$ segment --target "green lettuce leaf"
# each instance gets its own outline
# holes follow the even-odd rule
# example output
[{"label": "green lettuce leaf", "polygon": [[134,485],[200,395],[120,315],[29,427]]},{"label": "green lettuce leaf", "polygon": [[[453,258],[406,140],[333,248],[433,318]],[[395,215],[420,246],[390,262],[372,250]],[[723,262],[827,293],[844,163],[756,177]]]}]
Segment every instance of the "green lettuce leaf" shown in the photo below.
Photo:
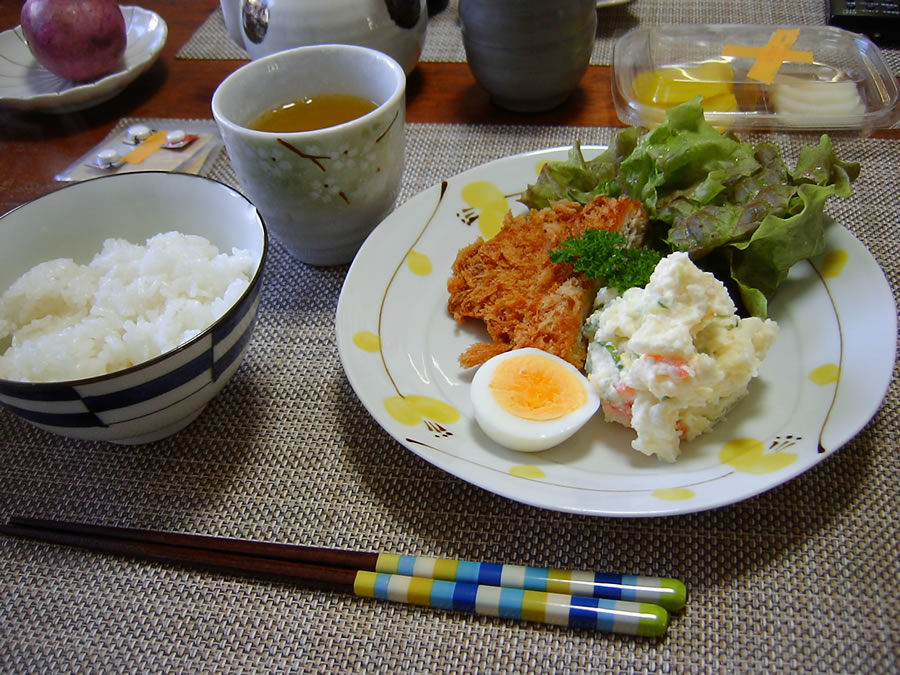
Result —
[{"label": "green lettuce leaf", "polygon": [[739,284],[743,304],[753,315],[767,317],[767,303],[775,294],[776,289],[786,278],[791,267],[799,261],[819,255],[824,252],[825,227],[828,221],[824,214],[824,205],[828,197],[836,193],[835,185],[823,186],[805,184],[798,187],[798,194],[804,206],[800,212],[787,218],[783,218],[773,215],[766,216],[748,239],[729,244],[734,250],[730,258],[731,277]]},{"label": "green lettuce leaf", "polygon": [[765,318],[769,302],[794,263],[821,254],[828,219],[823,209],[829,196],[849,197],[860,166],[837,158],[828,135],[822,135],[817,145],[801,148],[796,166],[792,171],[776,146],[765,142],[754,147],[714,128],[705,121],[699,98],[668,110],[667,121],[652,130],[633,128],[621,130],[610,147],[592,160],[585,160],[578,142],[573,145],[566,160],[546,163],[536,183],[529,186],[520,200],[531,208],[543,208],[560,199],[586,203],[598,195],[627,195],[642,202],[651,222],[649,246],[664,252],[687,251],[697,263],[715,272],[734,291],[748,313]]},{"label": "green lettuce leaf", "polygon": [[584,204],[599,195],[618,196],[622,193],[622,186],[618,179],[619,165],[633,151],[640,132],[638,128],[628,128],[619,132],[615,140],[604,152],[588,161],[584,158],[579,140],[575,142],[569,152],[567,160],[549,162],[544,165],[536,183],[529,185],[520,201],[532,208],[547,208],[555,201],[568,200]]}]

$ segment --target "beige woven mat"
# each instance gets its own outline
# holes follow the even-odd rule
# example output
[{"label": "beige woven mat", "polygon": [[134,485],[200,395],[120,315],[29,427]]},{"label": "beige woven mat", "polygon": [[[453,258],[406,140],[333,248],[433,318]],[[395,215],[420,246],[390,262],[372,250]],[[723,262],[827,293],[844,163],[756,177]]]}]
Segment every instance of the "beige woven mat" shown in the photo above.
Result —
[{"label": "beige woven mat", "polygon": [[[530,672],[897,673],[900,514],[897,499],[900,400],[896,375],[882,409],[860,435],[812,470],[761,496],[719,510],[679,517],[624,520],[582,517],[536,509],[485,492],[427,464],[387,436],[366,412],[347,383],[338,359],[332,322],[346,267],[314,268],[295,262],[274,242],[268,264],[260,316],[249,354],[233,380],[192,425],[166,441],[137,448],[69,441],[41,432],[0,410],[0,520],[19,514],[279,541],[558,567],[670,575],[687,582],[690,602],[661,640],[630,638],[390,604],[271,583],[234,578],[0,537],[0,672],[348,672],[509,673]],[[403,200],[440,180],[488,160],[538,147],[608,142],[612,130],[592,128],[477,127],[411,124]],[[834,200],[834,213],[863,240],[886,271],[896,297],[900,282],[898,141],[839,141],[839,153],[864,165],[853,200]],[[236,183],[224,154],[212,167],[213,177]],[[779,136],[776,141],[794,154],[801,139]]]},{"label": "beige woven mat", "polygon": [[[616,39],[633,27],[678,23],[752,23],[778,25],[822,25],[825,21],[825,9],[823,0],[756,0],[751,2],[728,0],[698,0],[688,3],[669,0],[635,0],[628,4],[598,9],[599,23],[591,63],[595,65],[608,65],[612,63],[613,47]],[[425,62],[466,62],[458,21],[458,0],[450,0],[446,10],[430,18],[421,60]],[[247,52],[232,41],[227,34],[220,9],[216,9],[176,54],[179,59],[248,59]],[[882,49],[885,59],[895,74],[900,74],[900,49]]]}]

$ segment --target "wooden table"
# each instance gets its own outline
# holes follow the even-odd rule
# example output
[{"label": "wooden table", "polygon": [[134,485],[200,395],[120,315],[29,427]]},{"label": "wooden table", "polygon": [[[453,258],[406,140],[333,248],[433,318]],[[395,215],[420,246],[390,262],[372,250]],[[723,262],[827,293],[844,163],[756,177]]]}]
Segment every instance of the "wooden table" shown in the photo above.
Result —
[{"label": "wooden table", "polygon": [[[243,63],[239,61],[176,59],[177,51],[218,4],[215,0],[180,2],[176,0],[147,0],[141,5],[158,13],[168,24],[167,43],[155,65],[119,95],[107,102],[81,112],[62,115],[0,110],[0,151],[4,160],[4,170],[0,176],[0,213],[59,186],[52,176],[101,141],[121,117],[211,118],[210,101],[217,84]],[[502,111],[491,104],[486,94],[475,82],[466,63],[420,63],[409,79],[407,96],[408,122],[517,123],[613,126],[619,124],[610,96],[608,67],[591,67],[579,89],[563,107],[547,113],[527,116]],[[0,30],[10,29],[18,24],[20,2],[5,2],[0,7]]]},{"label": "wooden table", "polygon": [[[0,148],[4,169],[0,175],[0,213],[59,186],[52,176],[101,141],[121,117],[211,118],[210,102],[213,91],[221,80],[241,65],[242,61],[177,59],[176,53],[198,27],[219,4],[215,0],[147,0],[141,5],[160,14],[168,24],[168,39],[160,58],[151,69],[110,101],[77,113],[63,114],[32,113],[0,109]],[[494,106],[473,78],[466,63],[421,62],[410,76],[407,95],[407,116],[409,122],[460,123],[501,123],[534,125],[621,126],[611,99],[610,66],[591,66],[579,87],[565,104],[555,110],[538,114],[520,114],[507,112]],[[20,2],[6,2],[0,5],[0,30],[10,29],[18,24]],[[900,138],[900,129],[878,132],[879,136]]]}]

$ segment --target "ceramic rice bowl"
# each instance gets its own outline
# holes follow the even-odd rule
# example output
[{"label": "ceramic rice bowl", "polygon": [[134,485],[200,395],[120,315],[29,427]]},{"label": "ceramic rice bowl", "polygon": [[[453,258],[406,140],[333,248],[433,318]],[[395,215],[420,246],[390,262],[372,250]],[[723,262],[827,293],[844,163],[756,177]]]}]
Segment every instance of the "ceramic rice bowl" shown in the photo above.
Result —
[{"label": "ceramic rice bowl", "polygon": [[56,258],[71,258],[77,263],[88,264],[107,238],[123,238],[140,245],[157,233],[174,231],[205,237],[223,253],[231,254],[233,247],[249,251],[254,263],[247,290],[211,325],[183,344],[143,363],[111,373],[77,380],[33,383],[0,379],[0,404],[37,427],[72,438],[134,444],[155,441],[175,433],[194,420],[235,373],[247,350],[258,311],[268,242],[265,226],[255,207],[242,194],[221,183],[196,175],[159,172],[136,172],[97,178],[63,187],[0,216],[0,293],[35,265]]}]

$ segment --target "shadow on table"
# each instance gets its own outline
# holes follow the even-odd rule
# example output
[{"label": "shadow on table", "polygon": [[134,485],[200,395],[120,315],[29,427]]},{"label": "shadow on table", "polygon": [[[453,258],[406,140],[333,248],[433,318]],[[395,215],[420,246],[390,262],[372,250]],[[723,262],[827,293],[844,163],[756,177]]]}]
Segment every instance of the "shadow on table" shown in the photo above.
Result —
[{"label": "shadow on table", "polygon": [[621,4],[605,7],[598,7],[597,12],[597,20],[596,38],[601,39],[613,39],[638,26],[640,22],[639,17],[633,15],[628,4]]},{"label": "shadow on table", "polygon": [[[4,521],[12,515],[58,518],[98,523],[194,532],[199,522],[212,520],[208,516],[221,510],[221,496],[231,494],[246,469],[247,454],[252,451],[252,444],[246,441],[255,437],[254,414],[228,415],[229,410],[252,409],[255,404],[253,388],[240,384],[241,371],[189,426],[166,439],[148,444],[126,445],[68,439],[39,429],[0,409],[0,435],[5,441],[0,451],[4,468],[1,472],[3,487],[0,491],[0,518]],[[215,531],[215,526],[206,521],[203,531]]]},{"label": "shadow on table", "polygon": [[[68,138],[90,129],[105,128],[116,123],[119,119],[133,114],[134,110],[150,100],[165,83],[168,69],[163,61],[156,61],[149,69],[112,98],[95,106],[72,112],[58,113],[50,111],[21,111],[0,106],[0,141],[13,142],[45,141],[49,139],[57,139],[63,142]],[[41,157],[42,162],[48,163],[48,157]]]}]

